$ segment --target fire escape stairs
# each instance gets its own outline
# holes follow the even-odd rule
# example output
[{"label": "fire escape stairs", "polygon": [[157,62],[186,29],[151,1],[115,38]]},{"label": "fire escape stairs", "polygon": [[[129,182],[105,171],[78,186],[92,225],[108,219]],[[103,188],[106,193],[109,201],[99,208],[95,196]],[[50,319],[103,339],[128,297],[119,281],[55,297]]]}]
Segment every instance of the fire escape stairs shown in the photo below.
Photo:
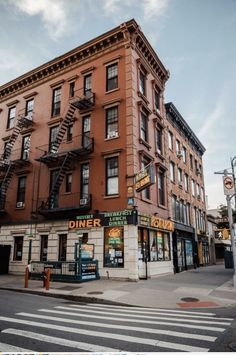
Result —
[{"label": "fire escape stairs", "polygon": [[13,129],[12,133],[6,145],[3,153],[0,160],[0,169],[1,171],[5,171],[5,174],[1,182],[0,189],[0,210],[3,210],[5,207],[5,205],[7,190],[14,172],[16,166],[10,159],[12,151],[12,149],[19,135],[23,128],[26,128],[33,123],[32,122],[23,116],[20,116],[17,120],[16,124]]},{"label": "fire escape stairs", "polygon": [[71,168],[71,159],[69,159],[73,157],[73,152],[68,152],[65,156],[59,170],[55,180],[53,183],[46,205],[44,205],[44,209],[48,209],[52,208],[53,205],[59,191],[61,185],[64,179],[65,175]]},{"label": "fire escape stairs", "polygon": [[9,162],[7,166],[6,164],[7,167],[4,178],[3,179],[0,186],[0,210],[4,210],[5,206],[7,190],[14,172],[15,165],[11,162]]},{"label": "fire escape stairs", "polygon": [[66,114],[65,117],[61,123],[59,127],[59,128],[56,139],[55,140],[53,143],[51,150],[51,153],[57,153],[57,152],[62,141],[64,137],[66,131],[69,125],[72,121],[76,107],[74,106],[70,103]]}]

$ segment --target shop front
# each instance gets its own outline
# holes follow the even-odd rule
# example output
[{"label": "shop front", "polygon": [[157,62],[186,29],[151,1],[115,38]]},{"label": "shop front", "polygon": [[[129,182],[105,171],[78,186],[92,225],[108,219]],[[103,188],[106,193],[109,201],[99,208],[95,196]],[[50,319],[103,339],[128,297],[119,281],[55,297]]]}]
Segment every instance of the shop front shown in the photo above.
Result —
[{"label": "shop front", "polygon": [[196,253],[194,248],[195,244],[194,242],[195,238],[194,228],[180,223],[175,222],[175,228],[173,234],[173,256],[174,272],[176,273],[194,268],[195,261],[195,257]]},{"label": "shop front", "polygon": [[210,257],[209,248],[209,244],[207,236],[201,235],[198,234],[198,253],[199,265],[201,266],[205,266],[210,265]]},{"label": "shop front", "polygon": [[173,272],[173,266],[171,260],[172,259],[171,254],[171,236],[173,229],[173,222],[154,216],[138,213],[138,275],[139,279],[145,279],[153,277],[157,275]]}]

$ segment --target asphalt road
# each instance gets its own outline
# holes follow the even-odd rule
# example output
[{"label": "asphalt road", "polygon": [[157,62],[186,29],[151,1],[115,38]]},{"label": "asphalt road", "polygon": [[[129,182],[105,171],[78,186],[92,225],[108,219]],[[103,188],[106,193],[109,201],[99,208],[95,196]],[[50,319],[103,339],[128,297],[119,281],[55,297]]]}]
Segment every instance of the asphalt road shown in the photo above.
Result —
[{"label": "asphalt road", "polygon": [[116,306],[100,304],[86,304],[71,302],[61,299],[0,290],[0,352],[22,352],[26,351],[37,352],[114,352],[118,351],[133,352],[144,352],[185,351],[196,352],[219,351],[233,351],[234,341],[236,342],[236,308],[217,309],[177,310],[163,310],[133,307]]}]

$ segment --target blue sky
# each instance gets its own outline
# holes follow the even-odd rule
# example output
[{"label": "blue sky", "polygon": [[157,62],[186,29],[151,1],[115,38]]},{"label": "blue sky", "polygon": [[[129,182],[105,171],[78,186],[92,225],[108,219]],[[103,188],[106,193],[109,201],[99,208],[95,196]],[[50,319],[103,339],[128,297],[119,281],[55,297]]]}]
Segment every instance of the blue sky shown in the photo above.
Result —
[{"label": "blue sky", "polygon": [[209,208],[214,208],[225,201],[223,194],[222,177],[213,173],[230,167],[230,157],[236,156],[236,43],[235,39],[236,29],[236,0],[80,0],[0,0],[0,22],[1,26],[0,47],[0,85],[1,85],[71,49],[95,37],[129,19],[135,18],[165,66],[170,72],[170,78],[166,86],[165,99],[166,103],[171,100],[207,149],[204,158],[205,184],[208,197]]}]

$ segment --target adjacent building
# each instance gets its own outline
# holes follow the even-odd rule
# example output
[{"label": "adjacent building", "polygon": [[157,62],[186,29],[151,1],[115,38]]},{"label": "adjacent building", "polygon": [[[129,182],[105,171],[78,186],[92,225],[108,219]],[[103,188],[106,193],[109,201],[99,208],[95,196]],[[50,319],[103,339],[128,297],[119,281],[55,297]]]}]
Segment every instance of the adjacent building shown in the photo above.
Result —
[{"label": "adjacent building", "polygon": [[[3,261],[1,272],[22,273],[29,261],[69,263],[69,272],[73,271],[72,263],[76,257],[76,248],[80,239],[84,245],[94,245],[94,257],[98,262],[100,276],[135,280],[173,272],[173,258],[178,257],[179,240],[198,243],[198,252],[204,253],[204,192],[202,165],[201,157],[204,149],[184,120],[177,126],[177,111],[173,104],[164,105],[164,90],[169,74],[135,21],[131,20],[0,87],[0,117],[1,121],[0,144],[1,157],[0,164],[0,254]],[[189,190],[194,180],[194,193],[183,196],[184,202],[174,216],[172,210],[174,195],[180,206],[184,188],[172,181],[170,161],[180,168],[188,175]],[[167,137],[171,133],[181,143],[180,150],[186,148],[188,161],[192,153],[193,167],[189,168],[190,160],[187,166],[174,149],[169,150]],[[186,266],[194,263],[194,247],[186,242],[183,247],[185,251]],[[188,220],[184,220],[183,213],[184,208],[190,208]],[[176,272],[183,269],[179,261],[174,263]],[[207,263],[200,254],[200,264]]]}]

